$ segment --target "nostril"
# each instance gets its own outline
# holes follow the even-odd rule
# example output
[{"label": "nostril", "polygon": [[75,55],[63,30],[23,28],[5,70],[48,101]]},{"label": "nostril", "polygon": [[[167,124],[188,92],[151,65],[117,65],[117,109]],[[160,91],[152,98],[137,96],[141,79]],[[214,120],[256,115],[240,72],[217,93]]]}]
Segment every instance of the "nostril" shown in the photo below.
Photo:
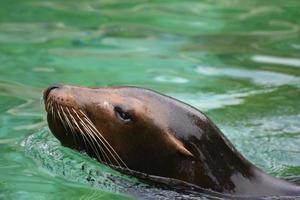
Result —
[{"label": "nostril", "polygon": [[52,89],[53,90],[59,88],[63,87],[61,86],[63,85],[55,84],[54,85],[50,85],[46,90],[45,88],[43,96],[44,100],[46,100]]}]

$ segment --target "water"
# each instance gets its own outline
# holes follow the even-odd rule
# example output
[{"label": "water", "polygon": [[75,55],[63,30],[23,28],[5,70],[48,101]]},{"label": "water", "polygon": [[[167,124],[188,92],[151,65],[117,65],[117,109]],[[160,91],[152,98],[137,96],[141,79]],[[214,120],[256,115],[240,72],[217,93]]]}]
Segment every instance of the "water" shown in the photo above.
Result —
[{"label": "water", "polygon": [[41,92],[48,84],[61,83],[91,86],[122,85],[132,85],[146,87],[157,90],[189,103],[206,112],[224,132],[245,157],[272,175],[280,177],[300,176],[300,25],[299,0],[281,1],[266,1],[252,0],[247,1],[221,0],[217,2],[208,0],[201,1],[114,1],[108,0],[76,1],[1,0],[0,6],[0,199],[124,199],[136,196],[144,198],[154,198],[187,197],[175,192],[161,190],[143,183],[134,178],[125,176],[90,159],[86,156],[62,147],[47,129],[41,96]]}]

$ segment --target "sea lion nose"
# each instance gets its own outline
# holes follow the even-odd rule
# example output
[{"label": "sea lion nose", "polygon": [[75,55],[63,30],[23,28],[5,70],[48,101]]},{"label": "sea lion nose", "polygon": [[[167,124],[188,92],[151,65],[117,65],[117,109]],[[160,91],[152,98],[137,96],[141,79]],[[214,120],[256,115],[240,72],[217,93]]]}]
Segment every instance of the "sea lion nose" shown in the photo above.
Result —
[{"label": "sea lion nose", "polygon": [[44,101],[46,101],[49,94],[50,94],[51,90],[58,89],[56,88],[60,88],[63,86],[59,84],[53,84],[55,85],[51,85],[46,89],[44,90],[44,94],[43,95]]}]

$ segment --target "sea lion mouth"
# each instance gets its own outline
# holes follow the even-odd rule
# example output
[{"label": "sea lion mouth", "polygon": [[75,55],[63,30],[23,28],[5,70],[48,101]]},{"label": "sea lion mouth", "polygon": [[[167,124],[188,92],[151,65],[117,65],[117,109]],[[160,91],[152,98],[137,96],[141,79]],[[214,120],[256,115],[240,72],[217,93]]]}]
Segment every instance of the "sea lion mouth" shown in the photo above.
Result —
[{"label": "sea lion mouth", "polygon": [[[92,121],[84,111],[84,110],[76,106],[65,104],[56,100],[51,92],[49,88],[45,90],[44,95],[45,109],[47,113],[48,123],[51,130],[54,135],[62,136],[59,139],[64,146],[71,147],[65,143],[61,140],[72,140],[74,145],[70,146],[74,149],[78,146],[77,142],[82,142],[82,150],[91,155],[96,159],[102,163],[110,166],[123,168],[128,169],[127,165],[125,163],[109,142],[105,138],[101,133],[96,127]],[[63,133],[55,130],[58,129],[63,130]]]}]

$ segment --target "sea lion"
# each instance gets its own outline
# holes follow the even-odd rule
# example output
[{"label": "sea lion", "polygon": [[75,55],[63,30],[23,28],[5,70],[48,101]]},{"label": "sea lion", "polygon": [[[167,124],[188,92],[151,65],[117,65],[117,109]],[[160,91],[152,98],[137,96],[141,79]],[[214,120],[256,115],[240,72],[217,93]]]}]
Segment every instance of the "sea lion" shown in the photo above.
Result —
[{"label": "sea lion", "polygon": [[179,180],[219,193],[244,196],[300,196],[300,187],[286,181],[269,176],[245,159],[207,116],[195,108],[178,100],[148,89],[133,87],[106,87],[92,88],[64,85],[54,85],[47,88],[44,92],[44,100],[48,123],[50,130],[60,141],[64,146],[81,151],[85,151],[89,155],[106,164],[132,170],[151,175]]}]

